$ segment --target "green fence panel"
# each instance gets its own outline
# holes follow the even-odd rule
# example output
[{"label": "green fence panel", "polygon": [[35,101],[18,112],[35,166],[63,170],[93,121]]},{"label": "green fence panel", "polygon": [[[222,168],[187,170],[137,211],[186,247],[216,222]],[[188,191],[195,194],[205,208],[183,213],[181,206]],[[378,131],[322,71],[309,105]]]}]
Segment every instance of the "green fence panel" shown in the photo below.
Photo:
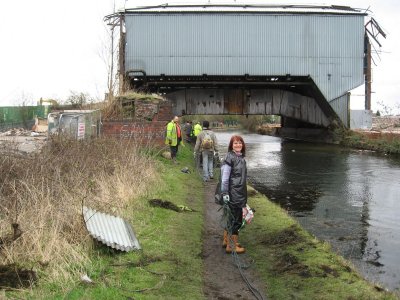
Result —
[{"label": "green fence panel", "polygon": [[49,106],[20,106],[18,107],[0,107],[0,130],[2,131],[17,127],[23,127],[29,130],[33,126],[35,117],[43,118],[47,118],[50,108]]},{"label": "green fence panel", "polygon": [[21,106],[19,107],[0,107],[0,123],[20,123],[26,121],[34,120],[36,116],[40,118],[47,118],[47,114],[49,113],[49,106]]}]

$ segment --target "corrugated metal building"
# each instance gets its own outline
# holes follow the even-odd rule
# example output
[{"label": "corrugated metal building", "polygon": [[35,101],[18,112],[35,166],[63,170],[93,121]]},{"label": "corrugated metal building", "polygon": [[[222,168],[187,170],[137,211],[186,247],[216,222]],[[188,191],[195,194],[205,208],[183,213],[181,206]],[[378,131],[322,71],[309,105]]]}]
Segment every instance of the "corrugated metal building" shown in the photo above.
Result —
[{"label": "corrugated metal building", "polygon": [[209,5],[192,6],[184,5],[171,6],[139,7],[120,12],[125,24],[124,62],[122,68],[131,79],[141,82],[145,76],[148,82],[155,82],[160,87],[162,81],[182,81],[182,77],[190,81],[194,78],[211,78],[214,83],[220,78],[229,78],[235,81],[270,81],[280,81],[286,78],[311,78],[327,102],[331,102],[343,121],[348,122],[341,117],[349,115],[343,112],[348,106],[347,92],[363,84],[364,50],[364,21],[365,13],[353,8],[340,6],[260,5]]}]

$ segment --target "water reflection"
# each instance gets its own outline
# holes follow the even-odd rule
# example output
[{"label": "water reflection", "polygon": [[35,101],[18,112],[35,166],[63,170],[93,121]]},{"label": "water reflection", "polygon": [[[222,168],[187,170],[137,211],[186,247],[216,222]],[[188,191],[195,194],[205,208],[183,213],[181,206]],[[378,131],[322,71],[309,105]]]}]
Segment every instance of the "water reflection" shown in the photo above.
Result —
[{"label": "water reflection", "polygon": [[[332,248],[354,263],[359,270],[371,281],[379,282],[390,289],[395,290],[400,288],[400,259],[398,252],[400,245],[400,225],[397,220],[400,209],[399,195],[400,191],[400,160],[363,152],[344,150],[339,147],[295,142],[284,142],[277,138],[245,133],[244,137],[247,147],[247,157],[249,172],[249,179],[257,189],[289,211],[305,228],[319,238],[330,242]],[[218,139],[225,149],[232,133],[217,133]]]}]

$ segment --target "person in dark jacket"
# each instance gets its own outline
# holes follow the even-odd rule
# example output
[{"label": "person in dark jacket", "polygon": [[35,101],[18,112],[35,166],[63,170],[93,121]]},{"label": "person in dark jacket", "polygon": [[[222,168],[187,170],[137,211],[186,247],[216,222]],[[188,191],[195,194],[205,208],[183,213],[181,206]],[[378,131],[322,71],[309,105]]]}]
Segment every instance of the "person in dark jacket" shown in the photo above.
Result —
[{"label": "person in dark jacket", "polygon": [[247,170],[245,158],[246,147],[243,139],[241,136],[235,135],[231,137],[228,148],[228,152],[222,166],[221,178],[221,191],[224,196],[225,202],[228,202],[231,214],[228,220],[227,228],[224,231],[224,237],[223,244],[226,248],[226,252],[230,253],[234,250],[239,254],[245,252],[245,248],[241,247],[238,241],[239,230],[242,224],[242,209],[247,205]]},{"label": "person in dark jacket", "polygon": [[185,125],[183,129],[185,133],[185,138],[186,142],[191,143],[192,139],[191,135],[193,131],[192,125],[192,121],[187,120]]}]

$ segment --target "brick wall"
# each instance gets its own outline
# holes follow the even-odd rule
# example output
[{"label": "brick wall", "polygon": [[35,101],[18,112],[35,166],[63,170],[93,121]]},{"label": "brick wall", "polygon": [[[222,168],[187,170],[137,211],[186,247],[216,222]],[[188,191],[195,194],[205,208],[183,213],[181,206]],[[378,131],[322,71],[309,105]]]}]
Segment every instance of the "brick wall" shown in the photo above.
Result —
[{"label": "brick wall", "polygon": [[116,137],[119,138],[129,138],[137,140],[138,142],[148,144],[148,143],[160,145],[164,145],[166,124],[173,118],[172,107],[171,103],[167,101],[154,102],[144,101],[135,101],[135,120],[117,121],[103,121],[102,131],[103,135]]}]

